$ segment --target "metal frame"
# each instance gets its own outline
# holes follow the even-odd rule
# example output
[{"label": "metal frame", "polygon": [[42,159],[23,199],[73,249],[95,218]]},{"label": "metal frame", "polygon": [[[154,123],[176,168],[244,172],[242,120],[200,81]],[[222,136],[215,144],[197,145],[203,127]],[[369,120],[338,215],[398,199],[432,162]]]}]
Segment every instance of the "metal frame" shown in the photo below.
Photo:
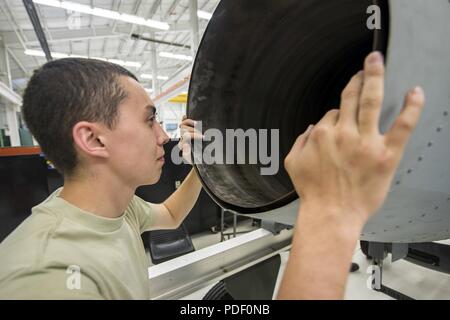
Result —
[{"label": "metal frame", "polygon": [[261,229],[246,234],[191,253],[175,259],[150,267],[148,271],[150,281],[151,299],[179,299],[201,289],[217,282],[268,259],[280,253],[290,249],[293,232],[286,230],[275,237],[271,232]]}]

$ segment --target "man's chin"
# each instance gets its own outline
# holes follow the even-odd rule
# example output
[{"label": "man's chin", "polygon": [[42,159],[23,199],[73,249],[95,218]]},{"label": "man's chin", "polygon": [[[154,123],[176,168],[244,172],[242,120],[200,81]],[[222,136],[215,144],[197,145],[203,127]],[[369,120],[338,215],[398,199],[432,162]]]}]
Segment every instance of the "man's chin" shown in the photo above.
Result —
[{"label": "man's chin", "polygon": [[158,183],[160,179],[162,174],[162,170],[158,170],[150,177],[149,177],[140,183],[139,186],[152,185],[156,184]]},{"label": "man's chin", "polygon": [[149,180],[152,181],[150,184],[157,184],[159,181],[161,177],[162,173],[162,169],[163,168],[159,169],[159,171],[156,177],[154,177],[151,179]]}]

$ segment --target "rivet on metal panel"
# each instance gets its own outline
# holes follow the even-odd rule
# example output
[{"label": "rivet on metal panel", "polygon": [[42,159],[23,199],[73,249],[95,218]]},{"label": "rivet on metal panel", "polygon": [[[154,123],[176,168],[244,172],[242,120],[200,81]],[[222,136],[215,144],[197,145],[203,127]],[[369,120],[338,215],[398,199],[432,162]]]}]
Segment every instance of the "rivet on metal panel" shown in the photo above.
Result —
[{"label": "rivet on metal panel", "polygon": [[399,179],[397,182],[396,180],[396,185],[401,185],[399,184],[401,183]]},{"label": "rivet on metal panel", "polygon": [[439,132],[443,131],[442,130],[442,127],[440,126],[438,127],[437,127],[436,131]]},{"label": "rivet on metal panel", "polygon": [[407,174],[411,174],[413,170],[412,168],[411,168],[407,170]]},{"label": "rivet on metal panel", "polygon": [[448,116],[448,111],[444,111],[443,114],[444,116]]},{"label": "rivet on metal panel", "polygon": [[428,142],[428,147],[432,147],[433,145],[433,141],[429,141],[431,142]]},{"label": "rivet on metal panel", "polygon": [[418,162],[421,162],[423,160],[423,156],[419,156],[418,158]]},{"label": "rivet on metal panel", "polygon": [[439,208],[439,206],[436,206],[434,209],[434,210],[438,210]]}]

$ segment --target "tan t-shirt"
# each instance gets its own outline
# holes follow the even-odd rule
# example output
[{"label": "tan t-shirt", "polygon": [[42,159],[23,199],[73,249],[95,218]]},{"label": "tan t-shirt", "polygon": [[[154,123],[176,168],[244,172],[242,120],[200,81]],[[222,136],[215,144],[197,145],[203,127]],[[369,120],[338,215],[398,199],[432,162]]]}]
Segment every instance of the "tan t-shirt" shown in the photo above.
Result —
[{"label": "tan t-shirt", "polygon": [[45,201],[32,209],[32,214],[0,244],[0,299],[149,299],[149,288],[148,269],[150,261],[146,254],[140,235],[151,228],[152,221],[152,212],[151,205],[135,195],[121,218],[112,219],[104,218],[82,210],[69,203],[59,196],[60,188]]}]

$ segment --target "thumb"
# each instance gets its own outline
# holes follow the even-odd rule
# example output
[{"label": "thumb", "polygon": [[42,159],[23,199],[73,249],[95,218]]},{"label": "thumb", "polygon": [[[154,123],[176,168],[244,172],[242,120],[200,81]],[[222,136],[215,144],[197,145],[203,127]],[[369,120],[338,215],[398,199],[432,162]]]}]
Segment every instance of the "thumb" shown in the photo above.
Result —
[{"label": "thumb", "polygon": [[182,156],[188,163],[192,165],[192,159],[191,148],[189,144],[183,144],[182,147]]}]

